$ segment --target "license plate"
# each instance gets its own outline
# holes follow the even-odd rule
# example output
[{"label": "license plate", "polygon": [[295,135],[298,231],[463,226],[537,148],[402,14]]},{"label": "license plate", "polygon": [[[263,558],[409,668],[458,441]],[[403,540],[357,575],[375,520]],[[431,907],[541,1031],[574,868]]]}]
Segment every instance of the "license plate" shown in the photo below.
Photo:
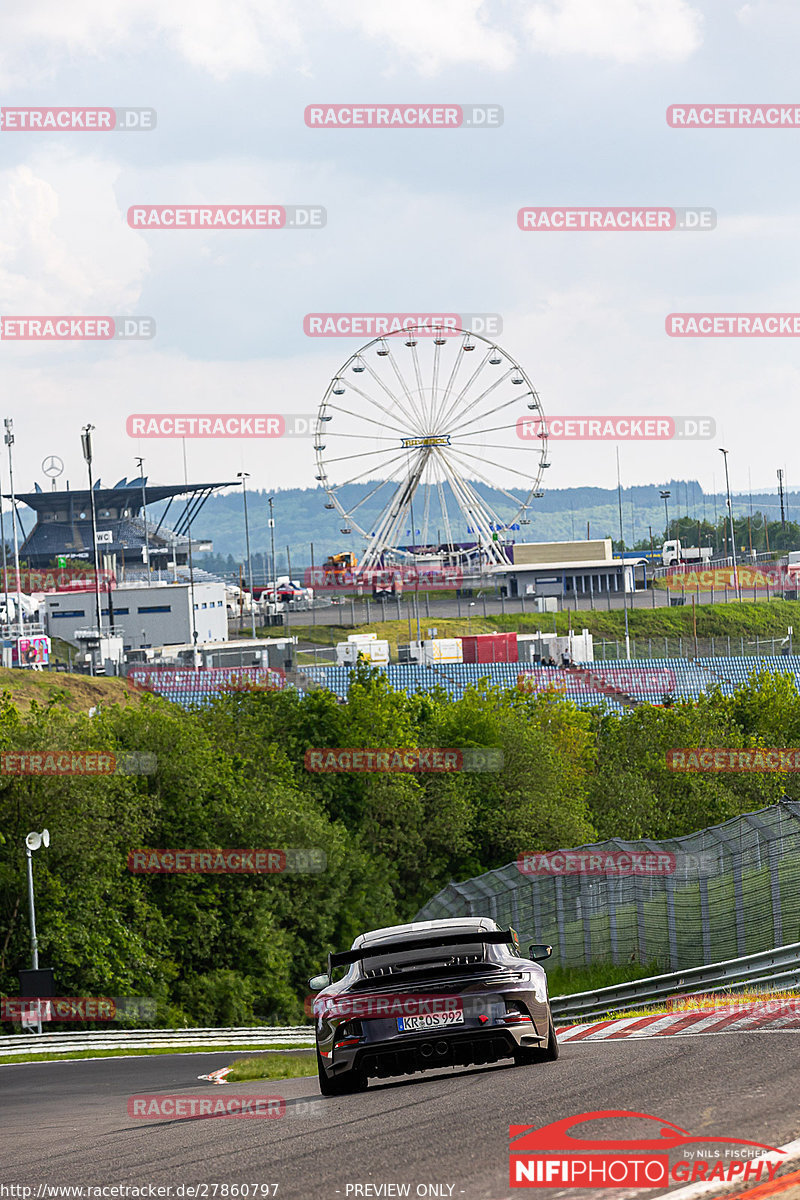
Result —
[{"label": "license plate", "polygon": [[428,1031],[463,1024],[464,1020],[463,1011],[459,1009],[421,1015],[416,1015],[397,1018],[398,1031],[411,1032]]}]

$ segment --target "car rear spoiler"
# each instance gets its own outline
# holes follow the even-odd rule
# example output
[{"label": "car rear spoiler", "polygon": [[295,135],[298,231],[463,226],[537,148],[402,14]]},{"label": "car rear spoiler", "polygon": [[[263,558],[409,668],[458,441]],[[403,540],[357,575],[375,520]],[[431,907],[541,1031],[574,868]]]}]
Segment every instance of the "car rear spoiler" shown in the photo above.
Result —
[{"label": "car rear spoiler", "polygon": [[506,930],[493,930],[433,935],[422,938],[409,938],[369,944],[356,949],[328,955],[328,975],[332,978],[333,968],[341,966],[348,966],[369,957],[379,957],[389,953],[398,953],[468,944],[519,944],[516,932],[512,929]]}]

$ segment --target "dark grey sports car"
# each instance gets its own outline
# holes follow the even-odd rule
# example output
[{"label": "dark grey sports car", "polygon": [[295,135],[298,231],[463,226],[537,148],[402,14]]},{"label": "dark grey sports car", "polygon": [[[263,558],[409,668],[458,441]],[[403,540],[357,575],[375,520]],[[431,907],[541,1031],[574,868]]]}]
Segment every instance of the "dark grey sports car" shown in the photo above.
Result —
[{"label": "dark grey sports car", "polygon": [[[370,1078],[396,1076],[439,1067],[492,1063],[509,1057],[519,1065],[555,1060],[559,1053],[548,997],[546,975],[538,961],[550,956],[550,946],[530,945],[528,959],[521,956],[515,931],[501,929],[490,918],[457,918],[400,925],[365,933],[356,938],[350,951],[329,955],[328,972],[308,981],[315,993],[316,1037],[320,1092],[327,1097],[366,1089]],[[339,968],[348,968],[343,977],[333,982]]]}]

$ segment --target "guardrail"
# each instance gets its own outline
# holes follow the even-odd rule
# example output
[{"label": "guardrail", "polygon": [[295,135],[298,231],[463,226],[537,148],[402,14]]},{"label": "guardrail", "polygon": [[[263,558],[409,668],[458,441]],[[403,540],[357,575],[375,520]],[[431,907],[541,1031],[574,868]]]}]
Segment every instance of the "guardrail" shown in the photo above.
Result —
[{"label": "guardrail", "polygon": [[195,1028],[182,1030],[163,1029],[113,1031],[81,1031],[61,1033],[0,1036],[0,1058],[26,1053],[65,1053],[84,1050],[126,1049],[135,1054],[137,1050],[200,1047],[242,1048],[286,1044],[301,1048],[314,1045],[314,1026],[288,1027],[263,1027]]},{"label": "guardrail", "polygon": [[[736,991],[748,987],[765,990],[800,987],[800,941],[761,953],[585,992],[550,998],[553,1015],[558,1022],[577,1022],[616,1011],[642,1008],[678,995]],[[138,1050],[202,1047],[241,1048],[287,1044],[298,1049],[314,1046],[313,1025],[294,1027],[241,1027],[74,1032],[33,1035],[10,1035],[0,1037],[0,1058],[26,1053],[66,1053],[82,1050],[127,1049],[133,1054]]]},{"label": "guardrail", "polygon": [[647,1007],[677,994],[727,992],[749,987],[765,990],[800,986],[800,941],[764,952],[668,974],[650,977],[596,990],[551,998],[552,1015],[560,1021],[578,1021],[585,1017],[595,1018],[609,1012]]}]

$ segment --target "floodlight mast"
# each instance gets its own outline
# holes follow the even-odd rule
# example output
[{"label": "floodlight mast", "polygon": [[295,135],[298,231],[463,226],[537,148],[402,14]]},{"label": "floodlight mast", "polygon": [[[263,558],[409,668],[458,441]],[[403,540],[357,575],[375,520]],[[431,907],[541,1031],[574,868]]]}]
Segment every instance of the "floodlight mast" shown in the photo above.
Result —
[{"label": "floodlight mast", "polygon": [[24,635],[21,600],[21,589],[19,555],[18,534],[16,520],[16,509],[13,474],[12,446],[15,440],[13,432],[13,421],[10,417],[4,419],[5,432],[4,441],[8,448],[11,503],[11,513],[15,566],[16,584],[16,600],[17,610],[16,615],[20,638]]},{"label": "floodlight mast", "polygon": [[92,471],[92,449],[91,434],[95,427],[88,423],[82,430],[81,438],[83,453],[87,466],[89,486],[93,549],[93,558],[95,578],[96,618],[98,639],[102,638],[102,616],[98,560],[96,512]]},{"label": "floodlight mast", "polygon": [[134,460],[137,462],[140,476],[142,499],[142,506],[144,530],[144,540],[145,562],[147,573],[148,583],[150,580],[151,569],[149,541],[148,534],[147,521],[146,484],[143,469],[144,458],[140,456]]}]

